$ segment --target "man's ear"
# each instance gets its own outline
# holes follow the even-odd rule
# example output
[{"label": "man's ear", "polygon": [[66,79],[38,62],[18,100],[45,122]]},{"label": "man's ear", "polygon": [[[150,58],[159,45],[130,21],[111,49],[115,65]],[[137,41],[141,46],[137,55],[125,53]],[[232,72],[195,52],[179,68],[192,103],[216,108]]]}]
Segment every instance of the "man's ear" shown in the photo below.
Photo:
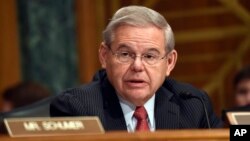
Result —
[{"label": "man's ear", "polygon": [[99,60],[103,69],[107,68],[106,67],[107,54],[108,52],[107,51],[107,47],[104,42],[102,42],[99,49]]},{"label": "man's ear", "polygon": [[168,54],[166,60],[167,58],[167,65],[166,76],[169,76],[171,71],[174,69],[177,59],[177,55],[178,57],[177,52],[176,50],[173,50],[169,53]]}]

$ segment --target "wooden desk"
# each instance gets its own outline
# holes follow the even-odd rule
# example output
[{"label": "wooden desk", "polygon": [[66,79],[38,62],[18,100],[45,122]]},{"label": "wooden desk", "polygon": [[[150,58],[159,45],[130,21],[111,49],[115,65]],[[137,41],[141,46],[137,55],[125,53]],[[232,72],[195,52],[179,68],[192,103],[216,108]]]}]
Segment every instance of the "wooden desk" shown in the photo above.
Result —
[{"label": "wooden desk", "polygon": [[138,133],[116,132],[108,132],[104,134],[98,135],[76,135],[64,136],[42,137],[26,137],[12,138],[7,135],[0,135],[0,141],[139,141],[137,140],[144,141],[229,141],[229,129],[203,129],[197,130],[169,130],[159,131],[152,133]]}]

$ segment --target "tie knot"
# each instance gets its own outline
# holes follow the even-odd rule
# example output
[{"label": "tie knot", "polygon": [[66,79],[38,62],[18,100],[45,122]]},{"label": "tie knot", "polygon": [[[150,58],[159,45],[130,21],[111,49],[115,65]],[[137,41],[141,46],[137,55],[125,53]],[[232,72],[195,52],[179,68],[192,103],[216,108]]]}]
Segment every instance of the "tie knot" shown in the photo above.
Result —
[{"label": "tie knot", "polygon": [[147,120],[148,115],[146,109],[145,110],[144,106],[140,106],[136,107],[134,114],[134,117],[138,120]]}]

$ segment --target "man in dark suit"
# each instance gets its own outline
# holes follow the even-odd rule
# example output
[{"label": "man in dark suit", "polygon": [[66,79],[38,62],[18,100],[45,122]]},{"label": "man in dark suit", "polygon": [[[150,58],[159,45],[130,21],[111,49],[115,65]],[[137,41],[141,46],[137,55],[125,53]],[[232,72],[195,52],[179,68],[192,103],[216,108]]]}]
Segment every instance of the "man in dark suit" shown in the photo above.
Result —
[{"label": "man in dark suit", "polygon": [[[250,66],[247,66],[243,68],[237,73],[236,74],[233,81],[234,95],[235,104],[234,106],[223,110],[222,113],[222,118],[226,124],[228,120],[226,114],[229,112],[243,112],[250,111]],[[227,124],[226,126],[228,126]]]},{"label": "man in dark suit", "polygon": [[239,107],[245,107],[243,106],[249,107],[250,105],[250,66],[246,66],[246,67],[242,69],[236,74],[233,82],[235,97],[235,105]]},{"label": "man in dark suit", "polygon": [[106,130],[126,130],[130,132],[139,131],[154,131],[158,129],[200,128],[217,127],[222,127],[221,121],[215,115],[212,109],[208,96],[202,92],[187,84],[180,83],[168,78],[175,65],[177,58],[177,53],[174,47],[174,37],[171,28],[163,16],[149,8],[138,6],[128,6],[118,10],[114,15],[103,33],[104,41],[101,43],[99,51],[99,58],[103,68],[104,69],[96,73],[93,82],[77,88],[70,89],[65,91],[54,100],[51,105],[51,116],[98,116]]}]

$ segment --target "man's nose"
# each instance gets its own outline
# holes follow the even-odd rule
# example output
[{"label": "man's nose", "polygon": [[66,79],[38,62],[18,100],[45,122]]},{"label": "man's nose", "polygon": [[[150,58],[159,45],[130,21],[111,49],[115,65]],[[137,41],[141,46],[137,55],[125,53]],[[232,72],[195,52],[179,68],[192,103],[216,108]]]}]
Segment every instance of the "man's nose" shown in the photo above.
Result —
[{"label": "man's nose", "polygon": [[142,57],[140,56],[136,56],[134,59],[133,63],[131,64],[132,70],[137,71],[142,71],[144,69],[144,65],[142,61]]}]

